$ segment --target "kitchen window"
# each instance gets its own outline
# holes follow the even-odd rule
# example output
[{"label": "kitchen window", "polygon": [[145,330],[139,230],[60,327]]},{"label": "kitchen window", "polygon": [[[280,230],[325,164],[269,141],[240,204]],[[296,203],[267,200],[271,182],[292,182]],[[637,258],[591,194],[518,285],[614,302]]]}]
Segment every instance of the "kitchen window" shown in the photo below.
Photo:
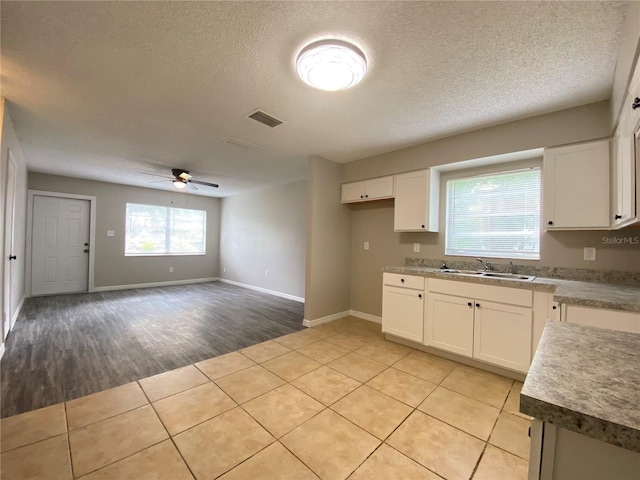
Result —
[{"label": "kitchen window", "polygon": [[201,210],[185,209],[151,205],[126,203],[125,256],[192,255],[202,255],[206,253],[206,212]]},{"label": "kitchen window", "polygon": [[540,259],[540,236],[541,172],[539,167],[490,174],[451,179],[446,182],[446,255],[473,256],[500,258]]}]

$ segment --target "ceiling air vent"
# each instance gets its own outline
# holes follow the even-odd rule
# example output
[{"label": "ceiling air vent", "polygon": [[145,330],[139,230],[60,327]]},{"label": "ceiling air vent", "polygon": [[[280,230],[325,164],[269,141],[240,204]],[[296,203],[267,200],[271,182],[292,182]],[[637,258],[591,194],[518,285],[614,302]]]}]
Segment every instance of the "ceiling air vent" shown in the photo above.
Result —
[{"label": "ceiling air vent", "polygon": [[273,128],[285,122],[276,118],[260,110],[256,110],[247,116],[258,122]]},{"label": "ceiling air vent", "polygon": [[230,137],[225,140],[222,142],[226,144],[235,146],[246,149],[252,149],[257,147],[259,145],[246,141],[245,141],[236,137]]}]

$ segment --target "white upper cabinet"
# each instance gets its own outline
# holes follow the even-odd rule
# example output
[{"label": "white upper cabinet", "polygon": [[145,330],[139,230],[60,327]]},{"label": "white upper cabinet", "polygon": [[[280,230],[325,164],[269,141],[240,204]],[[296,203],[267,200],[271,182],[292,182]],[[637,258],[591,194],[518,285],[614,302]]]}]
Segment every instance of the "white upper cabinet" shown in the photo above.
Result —
[{"label": "white upper cabinet", "polygon": [[629,86],[629,93],[627,99],[627,103],[623,106],[623,110],[627,110],[631,109],[631,127],[635,128],[638,124],[640,120],[640,62],[636,63],[635,71]]},{"label": "white upper cabinet", "polygon": [[610,142],[609,139],[545,149],[543,167],[543,199],[544,207],[543,225],[546,230],[562,229],[567,230],[605,230],[610,228]]},{"label": "white upper cabinet", "polygon": [[385,199],[394,197],[394,176],[388,176],[367,180],[342,184],[342,192],[341,199],[342,203],[351,203],[376,200]]},{"label": "white upper cabinet", "polygon": [[432,169],[428,169],[396,175],[395,178],[394,231],[399,232],[438,232],[439,172]]},{"label": "white upper cabinet", "polygon": [[628,108],[623,108],[613,140],[612,149],[612,226],[617,229],[636,222],[636,203],[635,199],[636,177],[634,138],[631,122],[632,109]]}]

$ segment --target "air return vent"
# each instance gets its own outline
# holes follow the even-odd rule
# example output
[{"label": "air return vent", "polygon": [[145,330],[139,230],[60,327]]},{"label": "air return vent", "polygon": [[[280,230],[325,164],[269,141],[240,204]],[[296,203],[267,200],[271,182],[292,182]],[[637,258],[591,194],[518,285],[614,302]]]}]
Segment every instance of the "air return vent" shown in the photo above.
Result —
[{"label": "air return vent", "polygon": [[257,110],[248,115],[248,117],[258,122],[273,128],[285,122],[276,118],[260,110]]},{"label": "air return vent", "polygon": [[252,149],[257,147],[259,145],[246,141],[245,141],[236,137],[230,137],[225,140],[224,141],[223,143],[227,144],[246,149]]}]

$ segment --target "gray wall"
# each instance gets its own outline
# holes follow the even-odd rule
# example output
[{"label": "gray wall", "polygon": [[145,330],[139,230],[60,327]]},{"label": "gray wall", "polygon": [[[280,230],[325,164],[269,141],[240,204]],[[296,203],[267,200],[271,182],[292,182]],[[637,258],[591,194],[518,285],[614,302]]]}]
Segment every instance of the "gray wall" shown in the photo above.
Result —
[{"label": "gray wall", "polygon": [[[350,181],[397,173],[470,159],[540,147],[569,143],[607,136],[610,128],[607,101],[469,133],[375,157],[344,164],[342,181]],[[351,309],[374,315],[381,315],[381,295],[382,267],[389,265],[401,265],[407,257],[444,259],[444,188],[441,188],[440,215],[440,233],[393,233],[393,200],[351,207]],[[640,230],[628,230],[620,232],[563,232],[543,233],[541,239],[541,261],[516,261],[527,265],[640,271],[640,247],[636,245],[603,245],[602,236],[640,236]],[[597,262],[587,262],[582,259],[584,246],[597,247]],[[421,243],[421,253],[413,253],[413,243]],[[370,241],[370,251],[363,251],[363,241]],[[449,259],[468,260],[468,257],[445,257]],[[443,175],[441,186],[447,176]],[[507,262],[496,260],[496,264]]]},{"label": "gray wall", "polygon": [[[27,172],[26,165],[22,150],[14,129],[10,114],[4,99],[0,97],[0,117],[2,121],[2,133],[0,150],[1,154],[0,177],[0,201],[2,216],[2,229],[0,233],[0,250],[3,260],[0,275],[0,308],[4,310],[4,268],[10,265],[4,254],[4,226],[6,221],[5,196],[6,189],[8,156],[10,150],[17,167],[15,206],[14,247],[13,253],[18,259],[12,262],[14,276],[12,278],[12,303],[10,307],[10,314],[12,318],[25,295],[24,282],[25,257],[26,241],[25,243],[26,226],[27,184]],[[0,319],[0,329],[2,329],[2,319]]]},{"label": "gray wall", "polygon": [[313,155],[308,163],[307,228],[305,307],[304,320],[313,320],[350,310],[350,263],[351,241],[351,211],[340,202],[342,166]]},{"label": "gray wall", "polygon": [[[30,172],[28,178],[28,189],[35,190],[96,196],[95,287],[103,287],[206,278],[217,277],[219,268],[219,247],[220,199],[193,195],[179,192],[169,192],[143,188]],[[206,255],[200,256],[124,257],[125,214],[127,202],[161,205],[205,210],[207,217],[207,228]],[[106,237],[107,230],[115,230],[115,237]],[[173,273],[168,272],[170,267],[174,268]]]},{"label": "gray wall", "polygon": [[[221,208],[220,243],[220,277],[226,279],[298,297],[305,297],[305,254],[307,181],[299,181],[294,183],[255,190],[222,199]],[[264,275],[267,269],[270,276]]]}]

